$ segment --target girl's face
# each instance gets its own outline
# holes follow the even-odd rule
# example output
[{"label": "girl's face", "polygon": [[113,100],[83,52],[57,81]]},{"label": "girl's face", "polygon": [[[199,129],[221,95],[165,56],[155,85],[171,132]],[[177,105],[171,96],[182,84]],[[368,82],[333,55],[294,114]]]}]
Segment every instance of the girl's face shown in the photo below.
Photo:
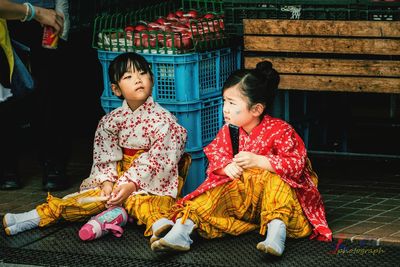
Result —
[{"label": "girl's face", "polygon": [[250,108],[249,109],[248,101],[247,97],[244,96],[239,89],[239,84],[228,88],[224,90],[223,97],[224,101],[223,110],[224,119],[226,123],[229,123],[242,128],[248,133],[259,124],[260,120],[260,116],[262,112],[263,107],[260,114],[260,105],[262,104],[257,104]]},{"label": "girl's face", "polygon": [[149,72],[145,73],[144,71],[137,70],[132,65],[122,77],[118,83],[118,85],[112,84],[112,89],[114,93],[118,97],[122,95],[127,102],[130,107],[134,110],[144,103],[151,94],[152,93],[153,81],[151,76]]}]

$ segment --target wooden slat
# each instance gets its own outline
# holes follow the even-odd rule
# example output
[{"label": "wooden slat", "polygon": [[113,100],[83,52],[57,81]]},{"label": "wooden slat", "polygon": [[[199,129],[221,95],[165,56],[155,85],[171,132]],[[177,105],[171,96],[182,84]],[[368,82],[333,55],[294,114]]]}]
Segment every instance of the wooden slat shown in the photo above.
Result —
[{"label": "wooden slat", "polygon": [[400,79],[392,78],[380,78],[350,77],[324,76],[293,75],[281,75],[281,81],[279,87],[280,89],[295,90],[320,91],[354,92],[385,93],[400,93]]},{"label": "wooden slat", "polygon": [[284,37],[256,36],[244,36],[244,51],[284,52],[309,53],[338,53],[359,54],[382,55],[400,55],[400,40],[384,39],[380,40],[376,39],[361,39],[337,38],[332,38]]},{"label": "wooden slat", "polygon": [[[400,56],[400,21],[383,22],[371,21],[281,20],[251,19],[253,20],[244,20],[244,51],[277,52],[323,54],[349,54]],[[387,93],[400,93],[400,60],[394,60],[341,59],[333,58],[312,58],[268,57],[275,67],[281,74],[280,88],[293,90],[360,92]],[[253,68],[263,57],[245,57],[245,68]]]},{"label": "wooden slat", "polygon": [[343,37],[350,36],[357,37],[400,38],[400,21],[345,21],[323,20],[285,20],[263,19],[243,19],[244,30],[244,34],[277,35],[297,35],[320,36],[334,36]]},{"label": "wooden slat", "polygon": [[294,74],[308,74],[331,75],[340,75],[347,76],[351,75],[356,76],[358,75],[363,76],[375,76],[396,77],[400,78],[400,61],[365,60],[328,59],[306,58],[294,58],[272,57],[244,57],[244,66],[248,69],[254,68],[258,62],[265,60],[271,61],[274,67],[279,73]]}]

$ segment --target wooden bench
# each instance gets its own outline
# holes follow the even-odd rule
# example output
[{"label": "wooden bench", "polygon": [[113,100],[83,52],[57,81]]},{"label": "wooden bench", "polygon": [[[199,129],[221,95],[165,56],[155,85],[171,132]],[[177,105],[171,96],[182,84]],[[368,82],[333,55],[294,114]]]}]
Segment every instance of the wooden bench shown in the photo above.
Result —
[{"label": "wooden bench", "polygon": [[[289,90],[344,92],[377,93],[400,94],[400,21],[343,21],[321,20],[289,20],[267,19],[243,19],[244,29],[244,62],[245,68],[254,68],[257,62],[267,59],[272,62],[274,66],[281,75],[280,89],[285,89],[285,99]],[[289,119],[289,111],[288,104],[285,100],[285,120]]]},{"label": "wooden bench", "polygon": [[275,53],[268,56],[245,57],[245,68],[254,67],[257,62],[266,58],[271,61],[278,71],[282,74],[280,88],[287,89],[321,91],[371,92],[380,93],[400,93],[400,22],[366,21],[297,20],[244,19],[244,51],[253,51]]}]

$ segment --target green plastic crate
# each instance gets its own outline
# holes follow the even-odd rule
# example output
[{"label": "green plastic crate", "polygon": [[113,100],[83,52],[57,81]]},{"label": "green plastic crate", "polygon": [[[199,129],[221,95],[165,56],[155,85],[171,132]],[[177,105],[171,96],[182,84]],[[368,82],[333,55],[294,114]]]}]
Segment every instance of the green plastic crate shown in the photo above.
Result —
[{"label": "green plastic crate", "polygon": [[[222,1],[217,0],[183,0],[181,1],[168,1],[153,5],[137,10],[132,10],[128,12],[100,15],[95,18],[92,42],[93,47],[100,50],[115,51],[123,52],[126,51],[135,51],[143,53],[152,53],[163,54],[168,53],[173,54],[204,51],[224,47],[230,44],[229,39],[222,27],[223,23],[223,18]],[[125,26],[136,25],[141,21],[153,21],[161,16],[165,16],[169,13],[180,9],[186,11],[194,9],[201,14],[212,13],[217,17],[213,19],[205,19],[191,22],[192,39],[193,47],[187,50],[178,47],[184,42],[180,33],[167,33],[160,31],[145,31],[139,34],[140,40],[139,44],[133,41],[132,37],[124,31]],[[155,42],[152,44],[151,38],[156,37],[157,40],[159,36],[164,44],[168,38],[172,41],[172,47],[163,46]]]},{"label": "green plastic crate", "polygon": [[223,1],[221,0],[181,0],[181,5],[180,7],[185,10],[190,10],[194,9],[203,12],[209,12],[223,13]]},{"label": "green plastic crate", "polygon": [[224,1],[225,23],[226,32],[232,35],[237,35],[241,36],[243,33],[243,19],[300,19],[336,20],[391,20],[396,21],[400,20],[400,2],[375,2],[364,0],[353,0],[321,1],[291,0],[277,0],[273,1],[251,0],[231,0]]},{"label": "green plastic crate", "polygon": [[160,2],[164,2],[167,0],[148,0],[144,1],[130,0],[76,0],[72,1],[69,1],[69,10],[71,22],[71,28],[72,30],[84,28],[92,28],[95,17],[104,14],[108,14],[122,12],[134,6],[137,9],[143,8],[147,6],[152,5],[159,4]]}]

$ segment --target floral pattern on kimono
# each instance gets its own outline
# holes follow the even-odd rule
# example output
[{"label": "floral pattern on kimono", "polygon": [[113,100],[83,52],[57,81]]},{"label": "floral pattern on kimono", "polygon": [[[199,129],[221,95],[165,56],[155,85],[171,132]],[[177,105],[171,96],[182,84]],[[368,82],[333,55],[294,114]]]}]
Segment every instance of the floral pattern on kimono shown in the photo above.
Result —
[{"label": "floral pattern on kimono", "polygon": [[[289,124],[282,120],[266,115],[260,123],[248,135],[241,127],[239,130],[239,151],[246,151],[267,157],[272,167],[282,180],[289,184],[295,191],[303,211],[314,228],[311,238],[315,237],[320,240],[329,241],[332,239],[332,233],[328,226],[325,215],[325,211],[322,198],[316,186],[311,179],[312,170],[307,165],[307,151],[301,138]],[[227,165],[232,162],[233,154],[229,130],[229,126],[226,124],[221,128],[216,137],[204,150],[209,162],[206,179],[197,189],[180,200],[177,204],[183,204],[184,202],[193,198],[212,188],[231,181],[231,178],[215,174],[214,171],[223,168]]]},{"label": "floral pattern on kimono", "polygon": [[[176,198],[178,187],[178,163],[184,151],[187,134],[187,130],[177,123],[176,118],[168,111],[153,101],[151,96],[140,107],[133,111],[129,107],[125,100],[121,107],[114,110],[101,119],[97,128],[94,141],[93,163],[89,179],[85,179],[81,185],[81,190],[98,187],[105,181],[115,182],[119,185],[131,182],[136,183],[140,189],[132,194],[149,193],[162,196],[167,195]],[[117,167],[118,162],[123,159],[123,148],[138,150],[144,150],[123,175],[118,178]]]}]

